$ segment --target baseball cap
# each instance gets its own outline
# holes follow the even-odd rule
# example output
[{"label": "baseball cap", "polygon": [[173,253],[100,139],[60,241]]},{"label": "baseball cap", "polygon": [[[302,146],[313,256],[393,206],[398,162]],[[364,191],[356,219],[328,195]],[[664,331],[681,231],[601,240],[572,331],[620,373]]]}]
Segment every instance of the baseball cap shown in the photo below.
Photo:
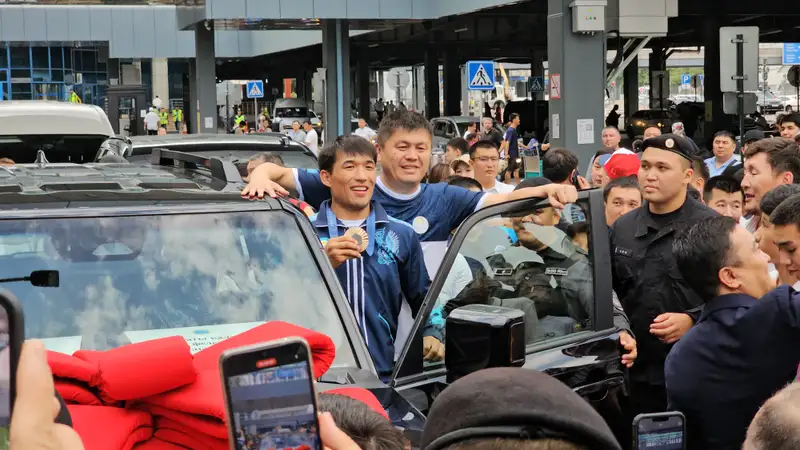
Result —
[{"label": "baseball cap", "polygon": [[637,175],[640,167],[640,161],[639,157],[631,153],[622,153],[618,154],[614,154],[604,166],[604,169],[611,180],[627,176],[633,176]]},{"label": "baseball cap", "polygon": [[684,137],[673,134],[665,134],[663,135],[647,139],[642,143],[642,150],[644,151],[649,148],[654,148],[673,152],[691,161],[692,161],[692,156],[697,153],[697,147],[686,138]]},{"label": "baseball cap", "polygon": [[504,367],[480,370],[457,380],[443,391],[432,404],[423,433],[420,447],[429,450],[440,450],[457,443],[478,438],[541,439],[560,439],[596,450],[619,450],[620,446],[605,421],[586,401],[557,379],[537,371],[519,368]]},{"label": "baseball cap", "polygon": [[765,133],[761,130],[757,129],[753,129],[748,131],[744,134],[743,141],[745,143],[756,141],[763,139],[766,137]]}]

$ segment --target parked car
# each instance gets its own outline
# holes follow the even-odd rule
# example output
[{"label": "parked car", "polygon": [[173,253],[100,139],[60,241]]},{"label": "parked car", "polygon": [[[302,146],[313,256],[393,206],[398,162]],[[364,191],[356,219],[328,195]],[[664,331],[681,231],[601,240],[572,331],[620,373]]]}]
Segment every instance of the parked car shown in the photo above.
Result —
[{"label": "parked car", "polygon": [[306,120],[310,121],[316,132],[321,135],[323,124],[315,112],[308,108],[307,102],[303,99],[298,98],[292,99],[279,98],[275,102],[272,114],[272,131],[283,133],[291,129],[293,121],[298,121],[302,124]]},{"label": "parked car", "polygon": [[757,110],[762,114],[775,114],[784,110],[785,106],[783,102],[770,91],[761,90],[756,92],[757,100]]},{"label": "parked car", "polygon": [[[466,116],[443,116],[431,120],[433,131],[433,140],[431,160],[431,167],[437,163],[444,162],[444,154],[446,150],[446,144],[452,139],[458,137],[464,137],[467,127],[471,123],[477,123],[479,132],[482,126],[480,117]],[[499,124],[495,123],[494,128],[504,135],[505,129]]]}]

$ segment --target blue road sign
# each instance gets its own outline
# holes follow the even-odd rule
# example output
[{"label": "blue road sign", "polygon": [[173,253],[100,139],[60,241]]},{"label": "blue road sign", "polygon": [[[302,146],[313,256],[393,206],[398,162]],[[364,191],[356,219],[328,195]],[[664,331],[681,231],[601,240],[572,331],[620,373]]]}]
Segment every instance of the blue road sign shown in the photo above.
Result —
[{"label": "blue road sign", "polygon": [[495,76],[494,61],[467,61],[467,70],[468,90],[493,90],[495,86]]},{"label": "blue road sign", "polygon": [[800,65],[800,43],[784,43],[783,48],[783,65]]},{"label": "blue road sign", "polygon": [[536,76],[531,78],[531,87],[530,91],[533,92],[543,92],[544,90],[544,77],[540,76]]},{"label": "blue road sign", "polygon": [[255,80],[253,81],[248,81],[246,87],[247,93],[247,97],[251,99],[258,98],[264,98],[263,81],[261,80]]},{"label": "blue road sign", "polygon": [[691,75],[689,74],[682,74],[681,77],[681,84],[684,85],[690,85],[691,83]]}]

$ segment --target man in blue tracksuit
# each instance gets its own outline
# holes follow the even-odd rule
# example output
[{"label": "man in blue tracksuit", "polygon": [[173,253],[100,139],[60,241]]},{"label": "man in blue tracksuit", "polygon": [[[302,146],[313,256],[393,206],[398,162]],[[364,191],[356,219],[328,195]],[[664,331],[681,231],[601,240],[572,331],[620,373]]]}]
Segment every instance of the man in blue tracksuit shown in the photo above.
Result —
[{"label": "man in blue tracksuit", "polygon": [[[391,375],[394,364],[395,342],[402,303],[406,301],[416,316],[430,284],[419,239],[411,225],[388,216],[383,207],[372,199],[376,176],[377,153],[375,147],[359,136],[338,138],[322,150],[319,155],[320,177],[323,183],[331,189],[331,199],[322,203],[317,214],[311,218],[360,327],[379,374],[383,376]],[[424,335],[424,355],[427,360],[440,360],[443,356],[443,319],[434,316],[427,324]],[[364,245],[351,235],[355,231]]]}]

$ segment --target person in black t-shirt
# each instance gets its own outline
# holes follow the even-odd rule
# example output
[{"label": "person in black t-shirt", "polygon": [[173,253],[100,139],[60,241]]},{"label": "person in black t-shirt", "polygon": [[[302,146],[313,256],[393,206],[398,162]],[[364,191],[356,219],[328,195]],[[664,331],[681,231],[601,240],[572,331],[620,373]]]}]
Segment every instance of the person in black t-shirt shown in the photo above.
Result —
[{"label": "person in black t-shirt", "polygon": [[520,116],[516,113],[512,113],[510,116],[510,124],[505,134],[501,147],[501,154],[504,154],[508,164],[508,170],[506,171],[505,180],[507,183],[518,175],[519,163],[518,165],[519,151],[519,135],[517,129],[520,123]]},{"label": "person in black t-shirt", "polygon": [[496,129],[494,127],[494,121],[491,117],[486,117],[482,119],[482,123],[483,127],[480,133],[480,139],[492,141],[499,149],[502,144],[503,138],[501,133]]}]

